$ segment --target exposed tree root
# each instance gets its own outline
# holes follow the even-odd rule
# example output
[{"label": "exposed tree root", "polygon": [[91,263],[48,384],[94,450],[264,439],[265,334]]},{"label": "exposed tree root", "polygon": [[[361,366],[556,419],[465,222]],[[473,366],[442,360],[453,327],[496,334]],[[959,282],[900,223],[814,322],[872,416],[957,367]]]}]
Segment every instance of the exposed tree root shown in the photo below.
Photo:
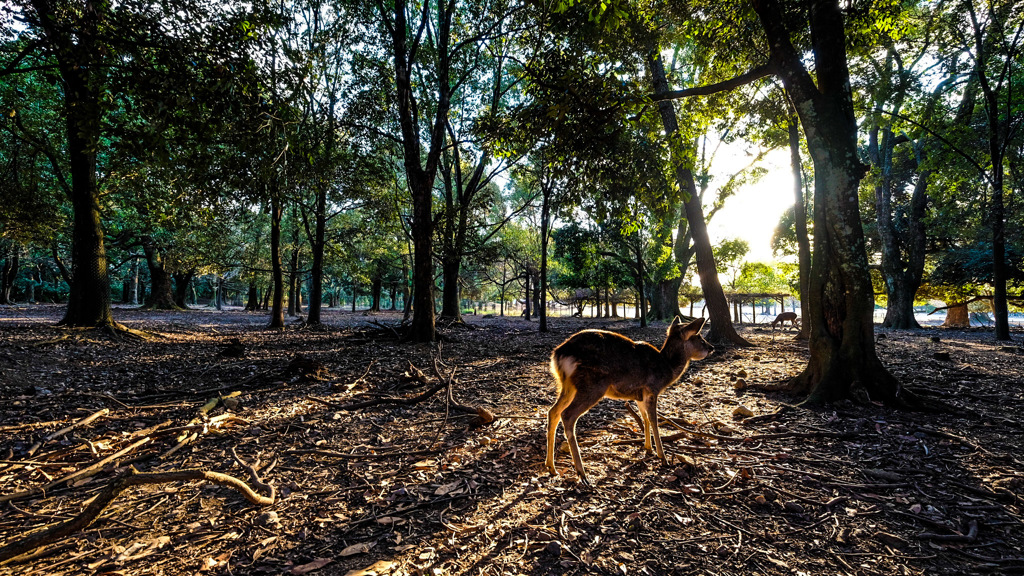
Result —
[{"label": "exposed tree root", "polygon": [[[80,514],[71,519],[36,532],[22,539],[0,547],[0,565],[19,561],[20,557],[38,548],[54,542],[75,532],[87,528],[118,495],[129,487],[147,484],[156,484],[180,481],[204,481],[234,489],[240,493],[251,503],[261,506],[269,506],[275,503],[275,495],[273,489],[269,490],[271,496],[262,496],[251,488],[243,481],[226,474],[198,469],[150,473],[141,473],[131,466],[126,473],[112,482],[98,494]],[[250,473],[258,480],[253,469],[247,465]],[[265,489],[266,485],[261,482],[257,485]]]}]

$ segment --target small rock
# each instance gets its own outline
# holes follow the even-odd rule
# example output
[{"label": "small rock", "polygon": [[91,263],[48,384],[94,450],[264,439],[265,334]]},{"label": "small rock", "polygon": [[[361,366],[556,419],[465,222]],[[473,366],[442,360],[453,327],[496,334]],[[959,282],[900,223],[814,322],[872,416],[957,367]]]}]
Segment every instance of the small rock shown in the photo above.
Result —
[{"label": "small rock", "polygon": [[877,341],[878,340],[880,340],[887,339],[887,335],[883,333],[881,333],[876,336]]},{"label": "small rock", "polygon": [[767,503],[767,499],[766,498],[763,494],[758,494],[754,496],[754,499],[757,504],[763,505]]},{"label": "small rock", "polygon": [[743,405],[740,405],[733,409],[732,414],[735,417],[749,417],[754,415],[753,411]]},{"label": "small rock", "polygon": [[736,380],[732,383],[733,390],[742,390],[746,388],[747,384],[745,380],[741,378]]},{"label": "small rock", "polygon": [[544,551],[555,556],[560,556],[562,548],[560,542],[556,541],[551,541],[545,546]]},{"label": "small rock", "polygon": [[793,501],[788,501],[783,504],[786,511],[800,514],[804,512],[804,507],[800,503]]},{"label": "small rock", "polygon": [[936,352],[933,354],[933,358],[940,361],[950,361],[951,359],[949,352]]},{"label": "small rock", "polygon": [[746,378],[748,374],[745,370],[742,369],[736,372],[736,376],[739,378]]},{"label": "small rock", "polygon": [[240,400],[236,397],[226,397],[221,400],[226,410],[234,411],[238,408],[240,404]]},{"label": "small rock", "polygon": [[255,519],[256,524],[262,527],[270,529],[276,529],[280,527],[280,520],[278,514],[273,511],[268,511],[263,513]]},{"label": "small rock", "polygon": [[941,338],[938,336],[933,336],[929,339],[933,342],[941,342]]}]

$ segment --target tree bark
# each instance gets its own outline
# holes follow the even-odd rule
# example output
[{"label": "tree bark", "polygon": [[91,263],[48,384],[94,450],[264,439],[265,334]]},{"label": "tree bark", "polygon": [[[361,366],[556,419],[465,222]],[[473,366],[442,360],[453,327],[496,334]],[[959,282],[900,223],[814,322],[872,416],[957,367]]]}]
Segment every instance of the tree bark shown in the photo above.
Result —
[{"label": "tree bark", "polygon": [[433,258],[433,186],[445,140],[445,127],[450,106],[450,33],[455,4],[439,3],[435,20],[431,24],[435,40],[431,55],[436,65],[434,77],[437,99],[433,107],[434,117],[430,132],[430,147],[423,155],[419,122],[419,108],[413,89],[416,51],[410,48],[407,36],[410,32],[422,31],[430,14],[429,5],[422,10],[412,10],[413,14],[423,12],[420,27],[407,21],[408,0],[395,0],[392,11],[384,12],[384,3],[380,4],[385,25],[391,37],[398,115],[407,181],[412,198],[412,213],[411,232],[413,244],[413,317],[405,338],[414,342],[430,342],[436,338],[435,328]]},{"label": "tree bark", "polygon": [[781,7],[776,0],[759,0],[753,4],[769,42],[772,62],[794,104],[801,121],[815,167],[814,227],[815,239],[807,306],[802,317],[809,326],[810,361],[803,373],[791,381],[791,388],[809,393],[806,402],[814,403],[846,398],[883,400],[895,404],[907,403],[899,385],[882,364],[875,351],[873,333],[873,294],[858,203],[858,186],[867,169],[857,156],[857,132],[845,48],[845,33],[842,13],[836,0],[812,0],[809,14],[816,78],[812,78],[804,66],[802,54],[792,44]]},{"label": "tree bark", "polygon": [[259,309],[259,294],[257,285],[254,279],[249,282],[247,298],[244,310],[249,311],[254,311]]},{"label": "tree bark", "polygon": [[548,332],[547,313],[548,259],[548,249],[550,229],[551,195],[550,182],[542,182],[543,189],[542,194],[541,219],[541,256],[539,279],[540,304],[538,311],[539,324],[538,331],[543,333]]},{"label": "tree bark", "polygon": [[176,308],[185,309],[189,308],[186,302],[190,284],[195,274],[194,270],[182,273],[173,273],[172,276],[175,286],[174,301]]},{"label": "tree bark", "polygon": [[100,86],[102,80],[101,55],[97,42],[97,31],[107,9],[105,5],[83,12],[77,22],[60,22],[71,16],[55,13],[55,6],[44,0],[32,0],[47,42],[56,58],[63,83],[66,143],[71,175],[70,197],[73,214],[71,283],[68,305],[61,324],[78,327],[116,326],[112,317],[108,265],[99,206],[96,168],[101,123]]},{"label": "tree bark", "polygon": [[100,214],[96,173],[100,108],[98,93],[90,84],[88,67],[76,67],[63,63],[62,68],[65,81],[65,105],[67,116],[67,146],[71,176],[71,202],[73,210],[72,267],[69,302],[61,324],[78,327],[113,326],[107,256],[104,241],[104,231]]},{"label": "tree bark", "polygon": [[0,267],[0,304],[13,304],[12,293],[14,282],[18,272],[20,258],[18,245],[13,245],[2,267]]},{"label": "tree bark", "polygon": [[271,316],[268,328],[284,328],[285,324],[284,315],[284,288],[283,269],[281,253],[281,223],[283,215],[283,209],[281,199],[276,189],[271,191],[271,257],[273,290]]},{"label": "tree bark", "polygon": [[[973,29],[975,48],[976,72],[985,103],[991,172],[989,183],[992,190],[990,210],[988,214],[992,237],[993,265],[993,294],[992,305],[995,323],[995,336],[997,340],[1010,340],[1008,317],[1004,187],[1004,146],[1011,135],[1009,118],[1003,121],[1000,106],[1000,90],[1009,90],[1012,84],[997,77],[996,85],[992,86],[986,66],[989,56],[985,50],[992,41],[986,42],[985,33],[987,29],[990,36],[1000,31],[993,21],[987,25],[979,24],[973,3],[967,3]],[[1020,27],[1012,43],[1003,41],[1010,50],[1017,49],[1021,35]],[[1001,74],[1005,75],[1008,68],[1004,68]]]},{"label": "tree bark", "polygon": [[292,250],[289,262],[288,275],[288,302],[287,315],[293,317],[302,312],[301,311],[298,294],[299,288],[299,254],[300,250],[298,225],[296,221],[294,208],[292,211],[292,219],[294,226],[292,234]]},{"label": "tree bark", "polygon": [[369,311],[374,312],[381,312],[382,279],[379,274],[374,274],[371,285],[372,304]]},{"label": "tree bark", "polygon": [[161,251],[152,238],[146,237],[141,240],[151,280],[151,289],[145,301],[144,308],[162,310],[177,310],[172,289],[171,275],[166,269]]},{"label": "tree bark", "polygon": [[[800,151],[800,137],[797,117],[790,116],[787,120],[792,173],[794,182],[794,209],[795,231],[798,247],[799,284],[801,313],[804,309],[804,303],[809,292],[811,268],[811,250],[807,227],[807,221],[806,204],[803,191],[802,162]],[[802,321],[796,339],[806,341],[809,337],[809,323]]]},{"label": "tree bark", "polygon": [[[711,322],[708,339],[720,343],[728,343],[739,346],[751,345],[736,332],[730,320],[729,306],[719,279],[701,203],[692,172],[681,158],[674,158],[676,180],[687,196],[684,202],[685,212],[696,256],[698,273]],[[668,85],[663,63],[658,50],[652,50],[648,61],[655,92],[668,92]],[[658,105],[667,138],[671,140],[679,131],[674,105],[671,101],[660,101]]]},{"label": "tree bark", "polygon": [[967,303],[949,305],[945,321],[941,326],[945,328],[967,328],[970,326],[969,319],[969,311]]},{"label": "tree bark", "polygon": [[531,319],[531,311],[530,300],[531,296],[530,285],[530,280],[531,276],[528,268],[524,273],[524,286],[525,290],[524,301],[524,310],[523,315],[524,319],[529,320]]}]

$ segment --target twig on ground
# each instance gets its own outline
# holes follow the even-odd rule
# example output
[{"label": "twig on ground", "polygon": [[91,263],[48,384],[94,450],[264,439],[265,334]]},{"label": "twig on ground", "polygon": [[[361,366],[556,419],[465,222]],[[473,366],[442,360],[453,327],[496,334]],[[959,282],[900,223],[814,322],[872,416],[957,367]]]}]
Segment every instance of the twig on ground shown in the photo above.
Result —
[{"label": "twig on ground", "polygon": [[15,561],[26,553],[56,541],[77,531],[88,527],[99,515],[121,492],[132,486],[183,481],[204,481],[234,489],[239,492],[252,503],[261,506],[271,506],[274,502],[274,498],[265,497],[252,490],[246,483],[232,476],[216,472],[195,469],[166,472],[140,473],[131,466],[125,474],[108,484],[79,515],[67,521],[36,532],[20,540],[6,544],[0,548],[0,565]]},{"label": "twig on ground", "polygon": [[84,426],[109,413],[109,409],[105,408],[95,412],[88,416],[79,420],[64,428],[54,432],[31,446],[27,453],[29,457],[33,456],[39,449],[44,444],[60,437],[77,427]]}]

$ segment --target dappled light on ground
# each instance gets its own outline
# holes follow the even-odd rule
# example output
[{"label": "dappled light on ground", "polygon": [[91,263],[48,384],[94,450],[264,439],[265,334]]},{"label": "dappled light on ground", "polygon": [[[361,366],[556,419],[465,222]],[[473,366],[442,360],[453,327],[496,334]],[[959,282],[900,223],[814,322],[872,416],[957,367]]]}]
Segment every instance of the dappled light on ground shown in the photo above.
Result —
[{"label": "dappled light on ground", "polygon": [[[377,574],[959,574],[1024,570],[1021,493],[1024,487],[1020,414],[1024,400],[1018,381],[1021,350],[993,340],[990,332],[931,329],[919,332],[877,330],[876,343],[889,368],[913,391],[948,407],[942,414],[896,412],[875,404],[842,403],[811,411],[791,406],[796,399],[766,390],[801,372],[807,352],[791,330],[743,329],[754,348],[721,350],[692,366],[682,382],[661,396],[662,435],[670,466],[644,453],[641,435],[620,401],[605,399],[579,422],[578,434],[594,489],[580,486],[567,452],[558,450],[556,478],[544,471],[544,417],[555,395],[547,364],[551,349],[579,328],[601,327],[660,344],[665,324],[639,330],[631,320],[554,319],[551,334],[537,334],[535,321],[467,316],[468,326],[443,330],[441,346],[399,344],[393,334],[401,315],[328,311],[325,328],[265,331],[266,315],[242,312],[114,310],[117,321],[155,334],[150,341],[124,341],[56,327],[61,307],[0,307],[0,547],[35,529],[77,516],[86,501],[133,466],[143,473],[202,468],[252,482],[231,449],[277,491],[275,504],[264,508],[219,485],[181,482],[130,487],[90,527],[40,549],[33,560],[0,566],[0,573],[263,574],[342,574],[364,569]],[[448,382],[458,404],[486,407],[497,419],[481,426],[445,399]]]}]

